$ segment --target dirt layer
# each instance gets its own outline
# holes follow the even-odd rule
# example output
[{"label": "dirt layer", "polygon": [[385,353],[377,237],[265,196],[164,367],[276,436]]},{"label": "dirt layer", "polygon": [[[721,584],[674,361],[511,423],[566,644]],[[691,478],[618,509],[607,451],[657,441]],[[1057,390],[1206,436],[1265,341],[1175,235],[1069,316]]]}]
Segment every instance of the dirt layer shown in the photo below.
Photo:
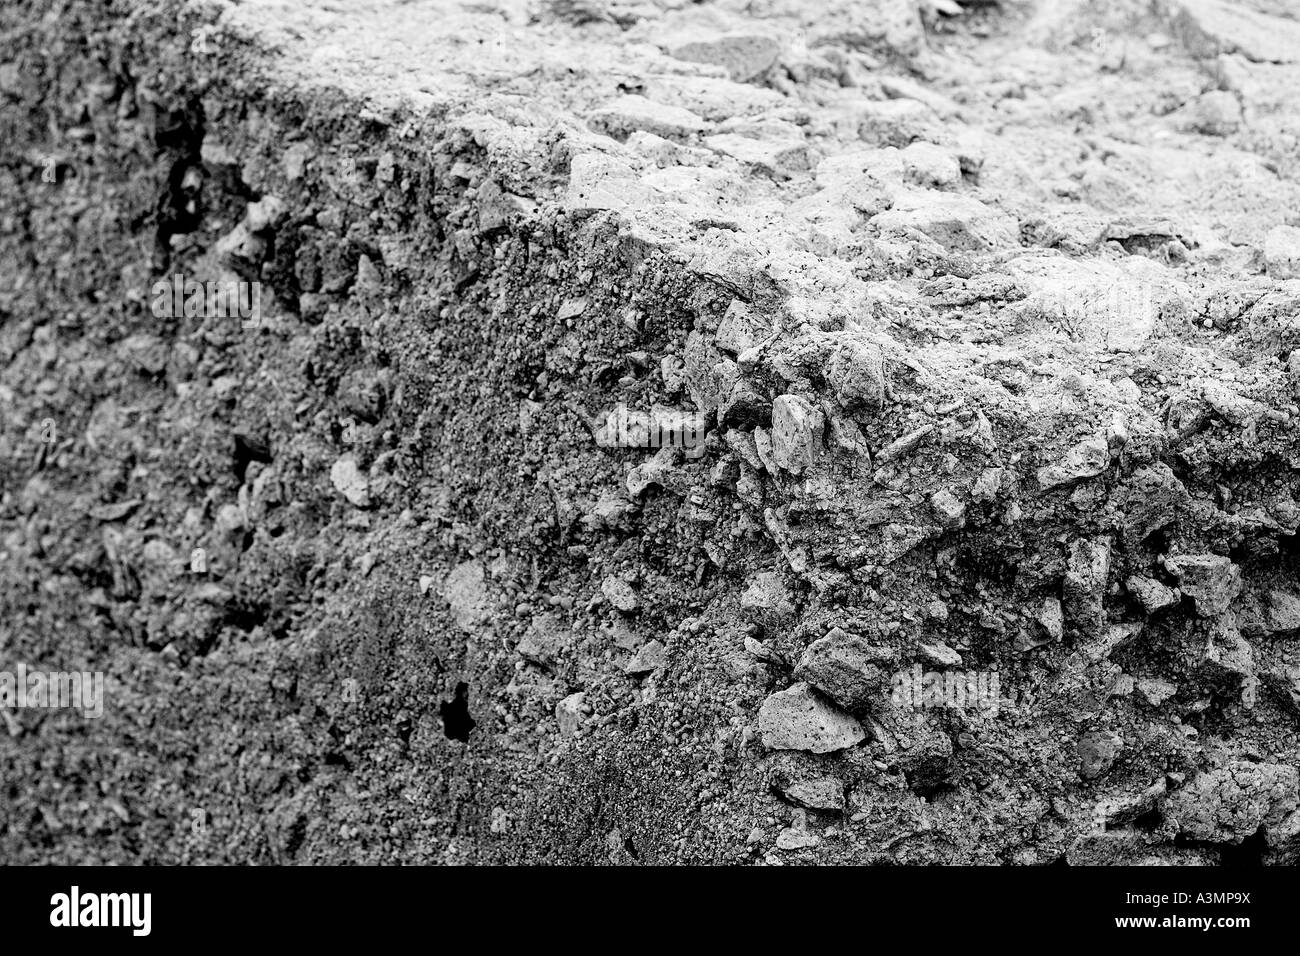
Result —
[{"label": "dirt layer", "polygon": [[[1297,577],[1300,265],[1294,12],[1270,3],[825,4],[771,3],[303,4],[20,0],[0,8],[0,669],[103,672],[103,714],[14,706],[0,714],[0,860],[12,863],[1288,863],[1299,851],[1300,581]],[[612,437],[607,413],[618,406],[674,424],[677,448]],[[213,306],[224,287],[259,297],[247,316]]]}]

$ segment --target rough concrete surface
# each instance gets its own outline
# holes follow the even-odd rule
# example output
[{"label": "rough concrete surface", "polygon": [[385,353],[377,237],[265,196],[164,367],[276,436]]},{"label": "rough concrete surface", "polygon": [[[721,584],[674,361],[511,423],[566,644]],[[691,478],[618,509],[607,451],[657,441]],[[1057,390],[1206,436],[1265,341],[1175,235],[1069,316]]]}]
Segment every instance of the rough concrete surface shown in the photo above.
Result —
[{"label": "rough concrete surface", "polygon": [[[1282,0],[1006,0],[995,2],[688,0],[9,0],[0,11],[0,861],[19,863],[604,863],[815,864],[1292,863],[1300,853],[1297,723],[1300,718],[1300,431],[1300,9]],[[19,670],[103,674],[102,714],[20,700],[3,680]],[[220,307],[228,289],[249,296],[244,312]]]}]

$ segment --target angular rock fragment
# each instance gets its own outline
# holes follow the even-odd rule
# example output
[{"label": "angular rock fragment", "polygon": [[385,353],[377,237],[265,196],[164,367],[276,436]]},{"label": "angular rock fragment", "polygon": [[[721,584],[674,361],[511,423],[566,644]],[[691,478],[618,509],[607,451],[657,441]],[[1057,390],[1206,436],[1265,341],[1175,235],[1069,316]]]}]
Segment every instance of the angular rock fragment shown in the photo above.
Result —
[{"label": "angular rock fragment", "polygon": [[1293,634],[1300,629],[1300,597],[1292,593],[1271,589],[1265,596],[1265,629],[1271,634]]},{"label": "angular rock fragment", "polygon": [[1267,416],[1269,409],[1266,405],[1242,395],[1235,389],[1222,382],[1207,379],[1199,382],[1202,396],[1213,411],[1233,425],[1239,427],[1247,427],[1257,424]]},{"label": "angular rock fragment", "polygon": [[1130,644],[1142,633],[1145,626],[1141,623],[1117,623],[1105,625],[1095,636],[1080,645],[1079,652],[1092,664],[1108,659],[1113,652]]},{"label": "angular rock fragment", "polygon": [[989,468],[982,471],[972,488],[971,495],[975,501],[987,503],[996,500],[998,494],[1001,489],[1005,473],[1003,468]]},{"label": "angular rock fragment", "polygon": [[754,347],[766,339],[771,333],[770,326],[764,321],[746,304],[737,299],[730,304],[721,321],[716,336],[717,347],[738,354],[742,353]]},{"label": "angular rock fragment", "polygon": [[807,829],[806,820],[801,817],[791,826],[783,829],[775,842],[775,846],[779,849],[787,852],[816,847],[820,842],[820,837]]},{"label": "angular rock fragment", "polygon": [[1180,598],[1175,590],[1151,578],[1139,575],[1133,575],[1128,578],[1125,583],[1127,589],[1139,603],[1147,614],[1153,614],[1166,608],[1175,606]]},{"label": "angular rock fragment", "polygon": [[566,737],[573,736],[581,726],[585,715],[586,701],[586,695],[582,691],[563,698],[556,706],[555,714],[561,735]]},{"label": "angular rock fragment", "polygon": [[863,459],[866,466],[870,468],[870,451],[861,430],[853,421],[833,413],[828,414],[832,446],[856,458]]},{"label": "angular rock fragment", "polygon": [[936,123],[937,115],[931,107],[915,98],[903,98],[863,103],[857,110],[856,121],[857,135],[864,142],[875,145],[903,148],[938,128]]},{"label": "angular rock fragment", "polygon": [[1053,596],[1045,598],[1036,620],[1046,637],[1052,641],[1058,641],[1062,639],[1064,631],[1064,615],[1061,601]]},{"label": "angular rock fragment", "polygon": [[1281,280],[1300,279],[1300,226],[1281,225],[1273,228],[1265,237],[1263,253],[1269,276]]},{"label": "angular rock fragment", "polygon": [[624,210],[635,204],[649,200],[653,194],[649,188],[641,184],[637,173],[627,164],[595,152],[586,152],[573,157],[570,163],[570,179],[565,202],[568,209],[580,213],[592,213],[604,210]]},{"label": "angular rock fragment", "polygon": [[807,682],[849,711],[862,710],[889,687],[891,666],[898,656],[891,648],[874,646],[860,636],[850,634],[839,628],[834,629],[810,645],[803,653],[795,670],[795,677]]},{"label": "angular rock fragment", "polygon": [[746,464],[756,471],[762,470],[764,466],[757,449],[755,438],[752,433],[741,432],[733,429],[726,432],[724,438],[728,445],[739,457]]},{"label": "angular rock fragment", "polygon": [[745,636],[744,645],[746,652],[756,659],[766,663],[784,666],[786,662],[784,658],[779,652],[751,636]]},{"label": "angular rock fragment", "polygon": [[844,785],[838,778],[827,776],[796,779],[780,787],[783,796],[792,803],[811,809],[831,811],[843,811],[845,804]]},{"label": "angular rock fragment", "polygon": [[947,489],[943,489],[932,496],[930,500],[931,509],[942,527],[949,530],[954,530],[963,527],[965,523],[965,505],[957,496]]},{"label": "angular rock fragment", "polygon": [[797,475],[812,467],[822,451],[822,436],[826,425],[823,414],[802,397],[791,395],[783,395],[774,400],[772,407],[772,455],[779,466]]},{"label": "angular rock fragment", "polygon": [[606,492],[581,519],[584,526],[590,530],[611,529],[626,527],[629,517],[635,512],[635,508],[622,496]]},{"label": "angular rock fragment", "polygon": [[746,82],[757,79],[775,65],[780,52],[780,45],[775,39],[764,34],[732,33],[700,39],[694,39],[669,47],[669,54],[678,59],[722,66],[733,81]]},{"label": "angular rock fragment", "polygon": [[882,88],[888,97],[895,100],[914,100],[922,102],[939,116],[947,120],[958,118],[962,107],[954,100],[936,91],[929,86],[916,80],[900,76],[886,76],[878,78]]},{"label": "angular rock fragment", "polygon": [[1096,779],[1106,774],[1114,763],[1118,750],[1116,742],[1110,733],[1102,731],[1094,731],[1082,735],[1077,742],[1076,748],[1080,764],[1080,775],[1087,780]]},{"label": "angular rock fragment", "polygon": [[1158,808],[1160,800],[1168,794],[1168,781],[1162,777],[1149,787],[1137,792],[1126,792],[1099,800],[1094,809],[1094,821],[1099,825],[1110,827],[1132,824],[1136,820]]},{"label": "angular rock fragment", "polygon": [[755,574],[740,599],[742,613],[749,619],[761,624],[765,629],[775,629],[781,627],[792,619],[795,610],[789,589],[780,573],[768,571]]},{"label": "angular rock fragment", "polygon": [[1198,664],[1201,673],[1214,682],[1241,686],[1250,696],[1245,703],[1252,703],[1254,690],[1257,684],[1254,650],[1241,634],[1230,614],[1215,619],[1204,626],[1205,641]]},{"label": "angular rock fragment", "polygon": [[623,96],[596,110],[589,119],[590,128],[617,137],[624,137],[635,131],[644,131],[669,139],[686,137],[704,131],[708,124],[699,116],[684,108],[657,103],[640,95],[631,94]]},{"label": "angular rock fragment", "polygon": [[729,156],[761,173],[779,180],[789,179],[798,174],[807,172],[811,167],[811,156],[808,145],[802,140],[779,138],[757,138],[736,134],[727,133],[706,137],[705,144],[711,149]]},{"label": "angular rock fragment", "polygon": [[1229,3],[1224,0],[1180,0],[1173,9],[1176,14],[1173,25],[1178,36],[1195,57],[1212,58],[1225,53],[1239,52],[1249,60],[1261,63],[1300,63],[1300,25],[1293,19],[1273,16],[1244,4]]},{"label": "angular rock fragment", "polygon": [[214,248],[215,255],[240,275],[252,277],[258,276],[261,264],[268,251],[268,235],[274,231],[284,217],[286,210],[284,203],[274,196],[267,196],[262,199],[248,204],[244,217],[231,231],[216,242]]},{"label": "angular rock fragment", "polygon": [[539,615],[534,621],[516,646],[516,651],[526,660],[544,667],[549,667],[555,663],[559,655],[570,641],[572,636],[547,615]]},{"label": "angular rock fragment", "polygon": [[[502,229],[512,222],[536,211],[536,202],[503,190],[497,182],[489,179],[478,188],[478,228],[481,233],[490,234]],[[367,267],[362,265],[370,261],[364,254],[359,261],[357,287],[377,289],[381,287],[378,270],[372,264]],[[388,261],[399,257],[389,255],[393,251],[390,244],[388,251],[384,253],[385,263],[391,267],[396,263]],[[363,270],[369,275],[366,279],[361,278]]]},{"label": "angular rock fragment", "polygon": [[926,424],[904,435],[882,448],[875,457],[876,466],[882,466],[890,462],[907,456],[918,448],[927,436],[934,432],[935,428],[934,424]]},{"label": "angular rock fragment", "polygon": [[884,527],[878,559],[883,564],[887,565],[909,553],[928,537],[929,532],[924,527],[902,523],[890,523]]},{"label": "angular rock fragment", "polygon": [[885,383],[883,358],[879,347],[868,343],[848,342],[838,346],[832,354],[826,369],[826,379],[834,390],[836,400],[848,411],[864,410],[873,411],[880,409],[884,403]]},{"label": "angular rock fragment", "polygon": [[756,452],[764,470],[773,477],[778,474],[780,466],[774,456],[772,436],[770,430],[757,426],[752,433]]},{"label": "angular rock fragment", "polygon": [[1178,579],[1180,588],[1183,594],[1193,599],[1198,614],[1204,617],[1212,617],[1225,613],[1242,590],[1241,569],[1228,557],[1209,553],[1166,557],[1165,568]]},{"label": "angular rock fragment", "polygon": [[1151,339],[1163,310],[1180,302],[1184,288],[1154,261],[1141,256],[1130,256],[1115,263],[1095,259],[1083,260],[1029,253],[1009,261],[1003,268],[1030,295],[1016,304],[1016,312],[1058,326],[1068,326],[1079,338],[1107,351],[1137,351]]},{"label": "angular rock fragment", "polygon": [[1072,545],[1062,589],[1062,604],[1066,619],[1083,633],[1095,633],[1106,620],[1103,603],[1108,583],[1111,560],[1111,545],[1109,539],[1095,540],[1079,540]]},{"label": "angular rock fragment", "polygon": [[685,107],[709,120],[719,122],[742,116],[761,114],[780,106],[784,98],[774,90],[717,76],[660,74],[644,76],[645,95],[653,99]]},{"label": "angular rock fragment", "polygon": [[1137,689],[1151,706],[1158,706],[1174,696],[1179,691],[1176,684],[1157,678],[1144,678],[1137,681]]},{"label": "angular rock fragment", "polygon": [[918,649],[926,660],[937,666],[944,667],[959,667],[962,663],[962,657],[958,652],[946,644],[941,642],[929,644],[921,644]]},{"label": "angular rock fragment", "polygon": [[856,719],[833,706],[806,683],[801,682],[768,697],[760,708],[757,727],[763,744],[770,749],[807,751],[815,753],[827,753],[850,748],[865,739],[865,732]]},{"label": "angular rock fragment", "polygon": [[631,675],[640,675],[648,673],[663,667],[667,660],[666,649],[662,642],[656,639],[648,642],[640,648],[624,668],[625,673]]},{"label": "angular rock fragment", "polygon": [[1135,472],[1119,497],[1119,503],[1125,512],[1124,539],[1130,546],[1142,542],[1153,533],[1173,523],[1190,502],[1190,494],[1165,463],[1161,463]]},{"label": "angular rock fragment", "polygon": [[904,177],[906,181],[925,187],[946,188],[961,181],[961,170],[957,157],[946,149],[931,143],[919,141],[911,144],[902,150]]},{"label": "angular rock fragment", "polygon": [[664,446],[648,460],[634,467],[629,471],[626,481],[628,492],[632,499],[637,499],[652,486],[668,486],[677,472],[676,460],[678,451],[670,446]]},{"label": "angular rock fragment", "polygon": [[1169,219],[1163,219],[1122,217],[1108,223],[1099,235],[1097,243],[1116,242],[1131,254],[1141,254],[1153,247],[1160,248],[1165,244],[1180,237],[1180,231]]},{"label": "angular rock fragment", "polygon": [[1104,435],[1087,439],[1072,447],[1062,460],[1056,464],[1042,467],[1037,471],[1037,478],[1040,485],[1045,490],[1073,483],[1099,475],[1104,471],[1109,461],[1109,447]]},{"label": "angular rock fragment", "polygon": [[[695,330],[688,335],[683,359],[684,365],[683,372],[686,386],[692,400],[701,413],[707,414],[717,408],[737,376],[732,374],[729,381],[723,382],[726,377],[725,369],[721,368],[724,358],[703,334]],[[729,363],[732,369],[736,368],[735,363]]]},{"label": "angular rock fragment", "polygon": [[275,196],[266,195],[259,200],[249,203],[246,212],[245,221],[250,231],[254,233],[263,233],[277,228],[284,219],[288,211],[284,202]]},{"label": "angular rock fragment", "polygon": [[1018,240],[1018,227],[1014,219],[969,196],[920,190],[897,195],[891,209],[873,217],[872,221],[883,234],[906,234],[912,230],[921,232],[952,251],[987,251],[1014,246]]}]

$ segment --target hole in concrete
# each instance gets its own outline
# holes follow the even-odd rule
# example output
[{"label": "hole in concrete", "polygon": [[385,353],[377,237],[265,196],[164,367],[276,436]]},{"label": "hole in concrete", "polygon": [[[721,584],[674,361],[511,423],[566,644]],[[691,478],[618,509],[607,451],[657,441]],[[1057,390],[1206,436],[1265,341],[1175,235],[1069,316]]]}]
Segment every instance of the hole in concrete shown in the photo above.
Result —
[{"label": "hole in concrete", "polygon": [[445,735],[449,739],[468,742],[469,735],[476,723],[469,714],[468,703],[468,684],[460,681],[456,686],[453,699],[438,705]]},{"label": "hole in concrete", "polygon": [[972,575],[977,578],[1009,586],[1014,584],[1018,570],[1018,563],[1004,555],[991,550],[983,551],[968,548],[958,551],[958,568],[961,572]]},{"label": "hole in concrete", "polygon": [[1169,540],[1166,528],[1160,528],[1153,531],[1144,539],[1142,543],[1145,548],[1153,553],[1162,554],[1167,553],[1169,548]]},{"label": "hole in concrete", "polygon": [[1158,807],[1155,807],[1143,813],[1134,819],[1133,824],[1134,828],[1141,830],[1150,831],[1157,829],[1163,822],[1163,816]]},{"label": "hole in concrete", "polygon": [[233,469],[237,479],[242,485],[249,464],[254,461],[265,464],[270,464],[273,460],[270,448],[267,444],[255,438],[237,432],[234,437],[235,441]]},{"label": "hole in concrete", "polygon": [[932,802],[941,796],[957,792],[957,788],[948,781],[919,781],[910,787],[914,793],[928,801]]},{"label": "hole in concrete", "polygon": [[225,608],[224,622],[246,633],[259,626],[266,624],[268,616],[268,609],[265,605],[257,603],[233,602]]},{"label": "hole in concrete", "polygon": [[338,766],[349,772],[353,769],[352,764],[345,754],[332,750],[326,753],[324,760],[325,766]]}]

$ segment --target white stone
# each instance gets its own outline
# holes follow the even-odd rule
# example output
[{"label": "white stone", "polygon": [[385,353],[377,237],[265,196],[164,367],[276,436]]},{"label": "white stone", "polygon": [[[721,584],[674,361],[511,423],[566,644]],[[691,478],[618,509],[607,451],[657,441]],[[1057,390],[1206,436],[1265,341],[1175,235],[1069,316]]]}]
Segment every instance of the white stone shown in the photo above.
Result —
[{"label": "white stone", "polygon": [[627,613],[637,610],[640,606],[638,597],[630,585],[620,577],[610,575],[603,580],[601,588],[604,595],[609,600],[610,604],[620,611]]},{"label": "white stone", "polygon": [[332,485],[354,506],[365,509],[369,504],[369,485],[366,476],[361,473],[353,456],[349,454],[341,457],[332,465],[330,474]]},{"label": "white stone", "polygon": [[587,124],[594,130],[614,136],[621,137],[638,130],[669,138],[681,138],[702,132],[707,126],[706,122],[696,114],[686,108],[658,103],[639,95],[630,94],[618,98],[595,111]]},{"label": "white stone", "polygon": [[819,695],[806,683],[800,682],[785,690],[773,694],[761,705],[758,717],[758,729],[763,744],[770,749],[801,750],[816,753],[827,753],[849,748],[865,739],[865,731],[855,718],[839,710]]},{"label": "white stone", "polygon": [[1267,234],[1264,244],[1264,257],[1268,274],[1273,278],[1285,280],[1300,278],[1300,228],[1286,225],[1278,225]]},{"label": "white stone", "polygon": [[563,698],[557,705],[555,713],[560,732],[564,736],[572,736],[580,728],[584,715],[585,693],[579,692]]},{"label": "white stone", "polygon": [[1109,461],[1109,448],[1105,436],[1088,438],[1073,446],[1057,464],[1041,467],[1037,473],[1037,479],[1043,489],[1049,489],[1099,475],[1104,471]]},{"label": "white stone", "polygon": [[904,178],[909,182],[926,187],[944,188],[960,182],[961,178],[960,164],[956,156],[948,150],[932,143],[917,141],[904,148],[901,152]]},{"label": "white stone", "polygon": [[895,191],[893,208],[874,217],[872,221],[883,234],[907,235],[910,230],[919,231],[951,250],[979,251],[1016,246],[1019,240],[1019,226],[1014,218],[990,207],[972,197],[928,190],[907,189]]}]

